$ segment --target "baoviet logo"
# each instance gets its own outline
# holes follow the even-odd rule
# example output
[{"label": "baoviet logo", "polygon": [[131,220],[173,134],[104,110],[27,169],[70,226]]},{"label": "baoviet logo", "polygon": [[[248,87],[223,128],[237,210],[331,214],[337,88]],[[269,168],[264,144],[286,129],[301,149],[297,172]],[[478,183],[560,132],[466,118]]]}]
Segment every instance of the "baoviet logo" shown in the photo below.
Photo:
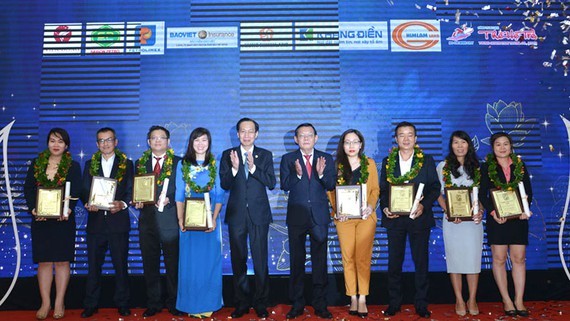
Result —
[{"label": "baoviet logo", "polygon": [[390,25],[395,26],[392,30],[392,43],[404,49],[405,50],[398,50],[393,46],[392,51],[404,51],[408,50],[413,51],[441,51],[439,24],[437,21],[432,22],[422,21],[410,21],[392,20]]}]

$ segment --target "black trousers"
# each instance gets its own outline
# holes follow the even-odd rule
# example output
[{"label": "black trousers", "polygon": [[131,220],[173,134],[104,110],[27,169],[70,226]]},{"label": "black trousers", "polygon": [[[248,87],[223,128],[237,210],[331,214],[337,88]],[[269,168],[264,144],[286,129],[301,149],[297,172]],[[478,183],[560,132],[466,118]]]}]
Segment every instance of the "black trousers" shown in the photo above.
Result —
[{"label": "black trousers", "polygon": [[127,263],[128,255],[129,233],[126,232],[122,233],[99,233],[87,234],[88,274],[86,288],[86,296],[84,300],[84,307],[89,308],[93,308],[98,306],[101,289],[101,273],[105,258],[105,252],[109,249],[115,273],[115,286],[114,301],[117,307],[128,307],[130,297],[130,293],[128,281],[128,267]]},{"label": "black trousers", "polygon": [[428,304],[427,300],[428,288],[429,247],[430,229],[426,229],[414,230],[410,228],[387,229],[388,243],[388,281],[389,303],[391,307],[401,307],[403,296],[401,285],[402,268],[404,259],[406,242],[406,236],[409,239],[412,259],[414,263],[415,271],[415,286],[416,290],[414,304],[416,309],[427,308]]},{"label": "black trousers", "polygon": [[[228,226],[234,287],[234,303],[237,308],[248,308],[252,306],[256,309],[264,309],[268,306],[269,290],[268,255],[268,234],[269,224],[254,225],[249,218],[242,224],[233,224]],[[247,241],[248,235],[254,270],[255,280],[255,291],[251,301],[251,292],[247,274],[247,262],[248,254]]]},{"label": "black trousers", "polygon": [[311,256],[313,292],[312,306],[317,310],[324,310],[327,306],[326,297],[327,275],[327,255],[328,225],[315,225],[311,227],[295,226],[288,225],[288,231],[290,258],[290,281],[289,295],[294,309],[300,309],[305,306],[304,291],[306,248],[305,246],[307,234],[310,238],[310,246]]},{"label": "black trousers", "polygon": [[[139,220],[139,239],[143,264],[143,272],[146,285],[147,299],[147,308],[162,309],[164,305],[170,309],[176,309],[176,303],[178,280],[179,244],[179,232],[178,228],[170,229],[160,229],[156,224],[152,224],[152,219],[145,223],[145,220]],[[160,266],[161,254],[163,255],[166,274],[166,284],[167,296],[165,305],[162,300],[162,287],[160,275]]]}]

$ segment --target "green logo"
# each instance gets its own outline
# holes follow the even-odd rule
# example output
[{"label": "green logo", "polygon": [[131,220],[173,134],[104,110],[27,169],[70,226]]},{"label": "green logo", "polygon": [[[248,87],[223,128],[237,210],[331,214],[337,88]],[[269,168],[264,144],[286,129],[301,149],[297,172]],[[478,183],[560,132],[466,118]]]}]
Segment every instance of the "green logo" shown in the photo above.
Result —
[{"label": "green logo", "polygon": [[109,25],[105,25],[92,32],[92,41],[96,43],[102,47],[110,47],[114,44],[119,41],[120,33]]}]

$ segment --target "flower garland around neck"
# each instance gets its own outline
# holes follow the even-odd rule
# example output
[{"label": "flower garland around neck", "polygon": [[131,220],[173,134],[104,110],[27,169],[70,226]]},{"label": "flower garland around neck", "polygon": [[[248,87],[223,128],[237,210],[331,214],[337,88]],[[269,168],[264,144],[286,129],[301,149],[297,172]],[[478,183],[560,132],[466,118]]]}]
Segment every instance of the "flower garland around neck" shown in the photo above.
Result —
[{"label": "flower garland around neck", "polygon": [[[369,176],[368,165],[368,160],[365,154],[363,153],[360,157],[360,170],[361,174],[359,180],[358,179],[357,185],[361,185],[366,184]],[[347,183],[344,178],[343,176],[344,172],[344,168],[343,164],[338,163],[338,174],[337,185],[347,185]]]},{"label": "flower garland around neck", "polygon": [[512,161],[514,166],[514,170],[512,174],[514,174],[514,180],[508,183],[504,183],[499,179],[498,174],[497,168],[498,164],[496,158],[492,152],[486,156],[486,161],[488,165],[488,171],[489,177],[492,183],[498,188],[502,190],[514,190],[518,187],[518,183],[523,180],[524,172],[523,163],[518,156],[513,153],[511,153],[510,157]]},{"label": "flower garland around neck", "polygon": [[[453,183],[452,182],[451,171],[448,164],[446,159],[442,171],[444,184],[446,188],[453,187],[460,187]],[[478,187],[480,184],[481,174],[480,169],[478,166],[472,176],[473,183],[470,187]]]},{"label": "flower garland around neck", "polygon": [[40,153],[34,164],[34,176],[37,182],[36,184],[39,186],[48,187],[55,187],[62,186],[65,181],[70,168],[72,160],[71,155],[69,151],[64,152],[58,165],[58,168],[52,180],[47,177],[46,170],[49,163],[49,158],[51,154],[48,148]]},{"label": "flower garland around neck", "polygon": [[[122,181],[126,172],[127,162],[127,158],[126,154],[120,151],[119,149],[115,148],[114,151],[115,155],[118,159],[118,168],[117,173],[115,178],[118,182]],[[91,158],[90,173],[91,176],[95,176],[99,175],[99,171],[101,164],[101,159],[102,155],[101,151],[97,151],[97,152],[93,154]]]},{"label": "flower garland around neck", "polygon": [[[166,154],[160,174],[157,179],[157,186],[161,186],[166,178],[171,176],[172,172],[173,165],[174,153],[173,149],[167,149]],[[138,161],[137,170],[137,174],[141,175],[147,173],[146,166],[147,161],[149,160],[152,154],[152,149],[146,150]]]},{"label": "flower garland around neck", "polygon": [[[216,165],[216,161],[212,155],[208,164],[209,175],[209,180],[205,187],[200,186],[195,183],[192,179],[190,168],[192,166],[189,162],[183,161],[182,165],[183,178],[187,185],[187,192],[189,187],[191,192],[200,193],[204,193],[208,192],[212,190],[214,186],[217,170]],[[199,166],[203,168],[205,167]]]},{"label": "flower garland around neck", "polygon": [[396,178],[394,175],[396,164],[400,149],[397,147],[391,150],[387,160],[386,169],[387,181],[392,184],[401,184],[407,181],[414,179],[419,173],[424,163],[424,156],[423,152],[418,145],[414,145],[414,156],[416,159],[416,161],[411,168],[406,174]]}]

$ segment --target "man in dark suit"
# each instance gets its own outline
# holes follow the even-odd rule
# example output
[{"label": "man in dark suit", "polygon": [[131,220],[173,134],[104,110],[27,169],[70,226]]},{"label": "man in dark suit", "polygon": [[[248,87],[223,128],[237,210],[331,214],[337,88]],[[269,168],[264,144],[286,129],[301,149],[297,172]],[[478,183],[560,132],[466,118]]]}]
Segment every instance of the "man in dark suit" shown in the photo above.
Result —
[{"label": "man in dark suit", "polygon": [[[118,141],[115,132],[112,128],[105,127],[98,130],[96,136],[96,140],[99,151],[93,155],[91,159],[87,161],[84,168],[82,201],[89,212],[87,226],[87,238],[88,272],[86,288],[86,296],[84,300],[84,310],[81,314],[82,318],[90,317],[97,311],[101,289],[101,271],[107,249],[109,249],[115,273],[115,288],[114,301],[121,316],[131,315],[128,307],[130,296],[128,281],[128,268],[127,264],[129,241],[130,222],[128,206],[132,199],[133,167],[132,161],[116,148]],[[93,176],[97,176],[116,179],[117,183],[115,198],[108,210],[102,210],[95,206],[89,204],[89,197]]]},{"label": "man in dark suit", "polygon": [[318,139],[317,132],[313,125],[309,123],[303,123],[296,128],[294,140],[300,149],[283,155],[280,166],[280,177],[281,189],[289,193],[288,199],[286,223],[288,227],[288,232],[290,259],[290,287],[289,291],[292,307],[286,318],[291,319],[303,314],[305,303],[303,294],[304,290],[305,264],[306,250],[305,245],[307,234],[310,238],[313,290],[312,304],[317,316],[328,319],[332,318],[332,314],[328,311],[326,299],[327,271],[327,252],[328,228],[331,219],[326,191],[334,190],[336,178],[332,156],[327,153],[316,150],[314,146]]},{"label": "man in dark suit", "polygon": [[[232,318],[239,318],[246,314],[252,304],[259,318],[265,318],[269,316],[267,309],[269,293],[268,256],[268,235],[269,225],[272,221],[272,216],[266,188],[273,189],[276,183],[273,164],[273,157],[270,151],[254,146],[255,141],[258,135],[259,125],[253,119],[241,118],[236,125],[237,135],[240,141],[240,146],[229,149],[223,152],[220,166],[220,176],[222,188],[230,191],[226,212],[225,221],[228,225],[234,286],[234,292],[235,310],[231,314]],[[248,234],[255,275],[255,291],[252,302],[247,274],[247,242]]]},{"label": "man in dark suit", "polygon": [[[140,209],[139,226],[139,237],[147,295],[147,308],[143,313],[143,317],[150,317],[161,311],[163,306],[162,297],[162,286],[160,276],[160,265],[161,251],[164,258],[164,264],[166,272],[166,284],[167,296],[165,304],[170,313],[175,316],[180,316],[184,314],[176,309],[176,301],[178,281],[179,233],[176,204],[174,201],[175,195],[176,170],[180,157],[176,156],[170,148],[170,132],[162,126],[151,126],[147,134],[147,142],[150,147],[136,163],[136,174],[154,173],[156,176],[155,181],[156,187],[155,204],[146,204],[138,203],[134,206]],[[159,198],[165,188],[164,183],[168,177],[167,193],[164,198],[162,212],[159,211]]]},{"label": "man in dark suit", "polygon": [[[415,285],[416,291],[414,304],[416,312],[420,317],[429,318],[431,314],[428,309],[427,295],[428,289],[428,249],[431,229],[435,224],[432,210],[432,206],[440,194],[440,183],[438,178],[434,161],[432,157],[424,154],[419,148],[415,149],[417,138],[415,126],[408,122],[401,122],[395,128],[395,139],[399,147],[391,153],[392,157],[384,158],[381,169],[380,191],[382,190],[380,204],[383,212],[382,217],[382,226],[387,229],[389,255],[388,260],[388,279],[389,305],[383,314],[391,317],[400,311],[402,302],[401,275],[405,252],[406,238],[408,236],[415,269]],[[423,198],[414,211],[408,215],[400,215],[392,214],[389,209],[390,184],[405,183],[414,183],[417,189],[419,183],[424,183]]]}]

